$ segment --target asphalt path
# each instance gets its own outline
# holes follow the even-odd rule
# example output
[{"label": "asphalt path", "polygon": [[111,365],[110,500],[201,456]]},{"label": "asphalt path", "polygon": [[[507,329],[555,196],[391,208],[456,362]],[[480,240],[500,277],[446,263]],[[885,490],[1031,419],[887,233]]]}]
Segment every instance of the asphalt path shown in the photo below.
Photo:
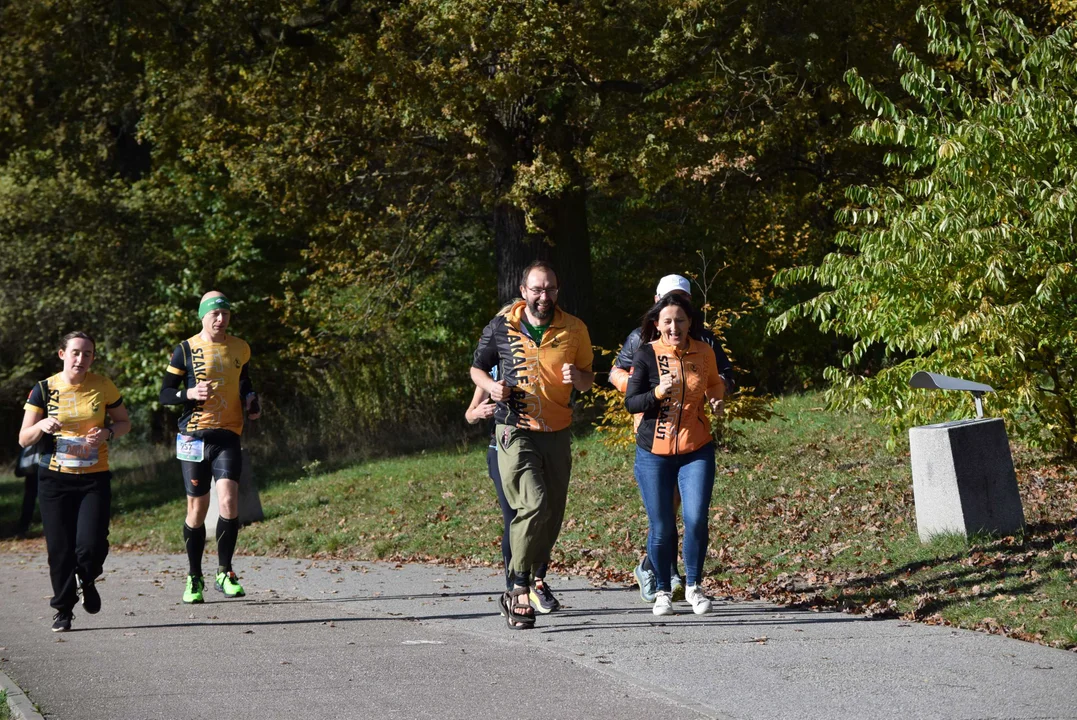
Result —
[{"label": "asphalt path", "polygon": [[248,597],[230,600],[207,588],[205,605],[182,605],[185,557],[112,553],[99,586],[104,609],[92,616],[77,608],[72,633],[51,633],[50,586],[43,554],[0,554],[0,668],[49,719],[74,720],[166,718],[440,718],[445,720],[514,717],[551,718],[1077,718],[1077,655],[987,634],[831,613],[795,611],[764,603],[720,602],[710,615],[694,616],[682,602],[675,617],[655,618],[634,588],[595,586],[580,578],[551,576],[550,583],[565,607],[528,631],[511,631],[496,610],[501,573],[487,569],[240,557],[235,563]]}]

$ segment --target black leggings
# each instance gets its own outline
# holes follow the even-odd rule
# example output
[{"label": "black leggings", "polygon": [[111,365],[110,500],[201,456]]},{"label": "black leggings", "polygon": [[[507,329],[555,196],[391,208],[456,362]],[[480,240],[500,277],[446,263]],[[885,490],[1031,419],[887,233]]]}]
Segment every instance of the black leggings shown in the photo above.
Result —
[{"label": "black leggings", "polygon": [[111,471],[87,474],[59,473],[44,468],[39,475],[39,502],[47,548],[51,582],[54,594],[50,604],[56,610],[68,612],[77,604],[76,571],[83,582],[92,581],[101,575],[104,561],[108,553],[108,531],[111,501]]},{"label": "black leggings", "polygon": [[[509,505],[504,493],[498,464],[496,447],[488,447],[487,460],[489,477],[493,480],[494,485],[503,517],[503,532],[501,542],[501,546],[506,578],[506,586],[509,591],[513,588],[513,581],[508,572],[511,562],[511,553],[509,535],[509,527],[518,512]],[[535,578],[540,580],[545,578],[548,567],[548,562],[543,562],[539,569],[535,573]]]}]

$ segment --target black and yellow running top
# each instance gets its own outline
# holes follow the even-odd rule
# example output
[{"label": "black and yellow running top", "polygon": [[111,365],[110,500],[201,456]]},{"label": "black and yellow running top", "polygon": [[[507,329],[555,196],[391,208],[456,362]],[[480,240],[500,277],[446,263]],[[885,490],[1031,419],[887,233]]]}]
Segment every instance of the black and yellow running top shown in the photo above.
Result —
[{"label": "black and yellow running top", "polygon": [[[185,434],[198,435],[201,431],[223,429],[241,436],[244,422],[244,398],[253,391],[248,374],[248,365],[251,355],[250,347],[244,340],[228,335],[224,342],[218,343],[204,340],[199,333],[176,346],[169,364],[161,395],[162,404],[184,404],[184,411],[179,420],[179,430]],[[200,402],[186,399],[186,391],[204,380],[212,383],[212,392],[207,400]]]},{"label": "black and yellow running top", "polygon": [[103,441],[93,448],[85,444],[85,437],[92,428],[105,428],[106,410],[122,405],[122,397],[113,382],[108,378],[88,371],[82,382],[77,385],[68,384],[61,372],[35,385],[23,408],[27,410],[35,410],[46,416],[53,417],[62,423],[61,429],[52,439],[49,450],[42,455],[41,464],[50,470],[66,474],[85,474],[109,471],[108,443]]},{"label": "black and yellow running top", "polygon": [[511,425],[523,429],[544,432],[559,431],[569,426],[572,418],[571,395],[573,386],[562,381],[562,366],[567,363],[587,372],[592,371],[593,351],[587,327],[581,320],[557,308],[551,321],[538,342],[530,336],[525,324],[525,302],[520,300],[495,318],[484,329],[473,358],[473,366],[489,373],[496,367],[500,378],[512,389],[509,400],[498,402],[494,417],[496,423]]}]

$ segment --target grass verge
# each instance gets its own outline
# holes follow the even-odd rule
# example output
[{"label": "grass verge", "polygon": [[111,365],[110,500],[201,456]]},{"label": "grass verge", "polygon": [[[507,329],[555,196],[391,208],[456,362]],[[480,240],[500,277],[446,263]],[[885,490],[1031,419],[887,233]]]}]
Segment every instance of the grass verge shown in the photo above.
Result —
[{"label": "grass verge", "polygon": [[[825,413],[817,394],[781,399],[768,422],[736,425],[718,455],[706,583],[714,594],[740,598],[762,598],[788,604],[971,628],[1077,650],[1077,471],[1043,455],[1018,449],[1015,458],[1028,527],[1019,535],[1002,538],[945,537],[924,546],[917,538],[907,448],[885,451],[886,432],[863,414]],[[244,553],[290,556],[429,561],[486,566],[499,562],[500,519],[493,487],[487,477],[483,446],[365,462],[327,473],[317,464],[257,468],[266,520],[242,530],[240,546]],[[607,447],[593,434],[575,440],[573,482],[562,536],[555,551],[554,566],[601,580],[629,582],[645,538],[646,522],[632,474],[632,449]],[[165,449],[118,452],[111,542],[117,547],[181,553],[184,504],[178,468]],[[9,528],[17,514],[22,481],[0,480],[0,517]]]}]

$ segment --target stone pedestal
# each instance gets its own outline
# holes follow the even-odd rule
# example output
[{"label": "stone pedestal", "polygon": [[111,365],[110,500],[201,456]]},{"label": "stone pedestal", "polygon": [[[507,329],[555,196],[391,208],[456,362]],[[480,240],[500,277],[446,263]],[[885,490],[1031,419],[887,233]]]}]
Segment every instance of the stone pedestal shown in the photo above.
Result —
[{"label": "stone pedestal", "polygon": [[920,539],[926,543],[934,534],[959,533],[967,536],[977,533],[1010,534],[1024,527],[1024,516],[1007,435],[1002,418],[981,418],[910,428],[910,447],[917,526]]},{"label": "stone pedestal", "polygon": [[[239,485],[240,492],[238,506],[240,524],[244,525],[263,520],[264,515],[257,486],[253,476],[252,467],[248,450],[242,449],[243,461],[242,473]],[[219,513],[219,503],[215,481],[211,485],[209,508],[205,522],[207,536],[214,537]]]}]

